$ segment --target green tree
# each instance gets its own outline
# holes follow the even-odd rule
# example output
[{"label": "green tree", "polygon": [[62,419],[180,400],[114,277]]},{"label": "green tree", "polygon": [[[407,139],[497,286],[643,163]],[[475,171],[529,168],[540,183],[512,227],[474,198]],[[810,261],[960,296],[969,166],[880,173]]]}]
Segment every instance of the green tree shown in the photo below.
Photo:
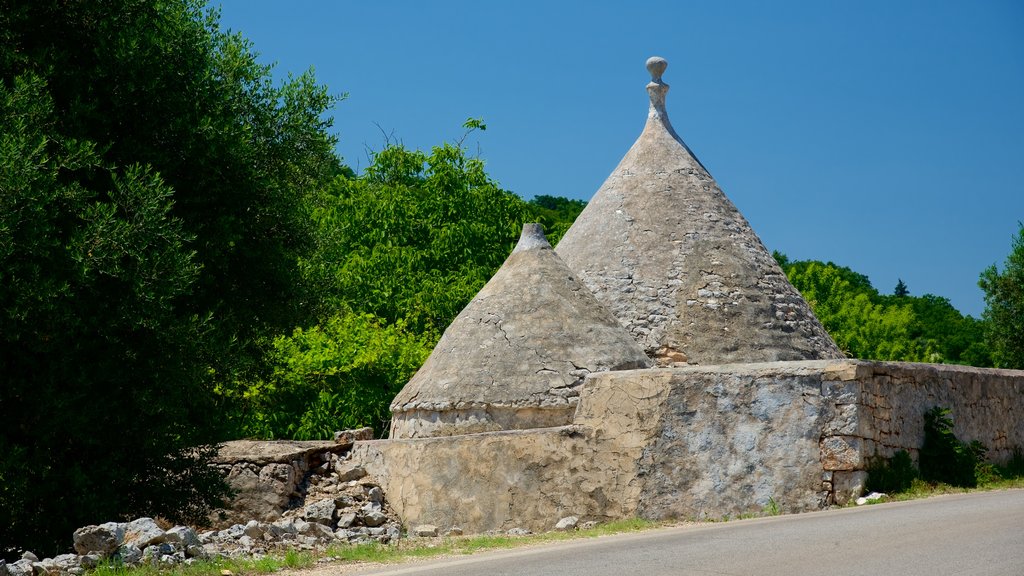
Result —
[{"label": "green tree", "polygon": [[895,294],[890,296],[879,294],[867,277],[846,267],[815,261],[791,261],[783,254],[774,252],[775,257],[791,282],[804,296],[830,335],[849,356],[868,359],[957,363],[991,367],[991,359],[983,342],[983,323],[956,310],[947,299],[934,295],[910,296],[901,280]]},{"label": "green tree", "polygon": [[808,261],[791,261],[783,255],[774,253],[788,278],[809,303],[828,333],[848,356],[867,359],[914,361],[935,361],[934,347],[930,342],[914,337],[915,318],[913,308],[903,298],[890,302],[880,295],[866,276],[830,262]]},{"label": "green tree", "polygon": [[1007,258],[1001,272],[994,264],[983,271],[980,277],[979,285],[985,293],[986,308],[983,313],[983,318],[987,324],[986,341],[991,352],[995,366],[1003,368],[1024,369],[1024,223],[1020,223],[1017,235],[1012,242],[1011,251]]},{"label": "green tree", "polygon": [[236,390],[245,411],[245,434],[262,437],[323,437],[340,428],[371,425],[379,435],[387,432],[389,403],[424,360],[442,332],[505,260],[516,242],[523,223],[529,219],[529,209],[519,197],[498,187],[487,175],[479,158],[468,158],[460,144],[443,144],[426,153],[391,145],[378,152],[362,176],[338,176],[316,211],[320,243],[318,252],[302,262],[310,284],[322,287],[317,299],[325,303],[319,323],[273,340],[270,372]]},{"label": "green tree", "polygon": [[103,161],[94,143],[61,135],[45,81],[31,74],[0,83],[0,415],[0,556],[26,547],[49,555],[63,550],[76,527],[133,514],[163,515],[174,520],[199,520],[223,492],[223,482],[205,462],[214,449],[209,440],[219,435],[217,409],[209,392],[209,376],[203,361],[209,334],[207,319],[182,311],[181,303],[199,279],[200,269],[181,220],[170,216],[172,191],[152,169],[134,164],[115,169]]},{"label": "green tree", "polygon": [[429,154],[392,145],[377,153],[361,178],[338,177],[316,215],[321,232],[320,250],[305,264],[310,283],[324,288],[322,298],[333,309],[344,309],[371,314],[386,324],[404,321],[413,333],[439,335],[498,268],[511,251],[528,216],[525,204],[519,197],[498,187],[487,175],[481,160],[467,157],[458,145],[445,144],[433,148]]},{"label": "green tree", "polygon": [[277,85],[243,36],[223,32],[201,0],[111,0],[107,2],[42,0],[4,4],[0,12],[0,88],[3,96],[0,171],[0,304],[3,348],[0,352],[0,541],[4,546],[25,545],[44,552],[58,539],[63,545],[74,526],[138,514],[197,519],[217,498],[218,479],[201,462],[229,432],[221,425],[239,410],[238,390],[272,368],[264,354],[275,336],[309,322],[321,306],[302,273],[302,264],[318,247],[318,229],[312,215],[322,192],[338,174],[350,174],[335,155],[327,111],[337,101],[307,73]]},{"label": "green tree", "polygon": [[546,195],[539,195],[528,201],[528,209],[532,220],[543,225],[549,241],[554,247],[586,206],[586,201]]},{"label": "green tree", "polygon": [[308,329],[296,329],[291,335],[276,337],[270,357],[274,369],[268,377],[251,383],[246,390],[249,413],[245,432],[248,436],[270,438],[318,439],[329,438],[334,431],[371,425],[380,434],[386,433],[390,422],[389,403],[426,358],[430,348],[424,337],[410,333],[401,321],[387,327],[368,314],[337,313],[321,324]]},{"label": "green tree", "polygon": [[909,295],[909,290],[907,286],[902,279],[898,279],[898,282],[894,290],[894,296],[899,297],[904,297]]},{"label": "green tree", "polygon": [[65,136],[96,142],[98,156],[110,166],[148,165],[173,189],[173,212],[191,238],[188,244],[201,267],[199,280],[184,300],[193,314],[215,314],[214,331],[225,348],[217,357],[221,372],[258,357],[259,350],[250,343],[309,319],[312,304],[300,279],[298,260],[315,246],[315,230],[310,217],[312,198],[342,169],[334,152],[328,110],[336,101],[308,72],[278,86],[271,81],[270,68],[257,62],[251,43],[239,35],[220,31],[217,13],[206,13],[204,0],[137,0],[83,1],[41,0],[9,4],[0,13],[0,79],[7,81],[29,71],[45,79],[54,103],[56,130]]}]

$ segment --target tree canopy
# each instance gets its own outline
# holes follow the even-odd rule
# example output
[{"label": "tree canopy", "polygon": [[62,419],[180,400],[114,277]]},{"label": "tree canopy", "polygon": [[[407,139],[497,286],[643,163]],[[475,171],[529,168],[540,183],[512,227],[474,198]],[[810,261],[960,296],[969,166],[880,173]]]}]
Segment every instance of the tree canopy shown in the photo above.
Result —
[{"label": "tree canopy", "polygon": [[172,519],[197,519],[218,499],[223,485],[204,464],[215,442],[232,433],[222,425],[234,409],[219,393],[263,363],[264,341],[308,321],[315,307],[301,273],[300,258],[315,249],[314,199],[341,169],[325,112],[337,101],[307,73],[276,86],[245,38],[223,32],[200,0],[78,2],[42,1],[6,4],[0,15],[0,324],[0,543],[48,552],[65,543],[74,527],[135,514],[160,514]]},{"label": "tree canopy", "polygon": [[983,343],[983,327],[981,322],[969,316],[963,316],[944,298],[928,294],[919,297],[911,296],[904,283],[902,294],[888,296],[880,294],[871,284],[867,276],[831,262],[809,261],[792,261],[776,251],[775,256],[791,282],[807,300],[829,334],[848,356],[865,359],[957,363],[979,366],[991,366],[991,360]]},{"label": "tree canopy", "polygon": [[994,264],[981,273],[979,284],[985,294],[986,307],[983,316],[987,324],[986,340],[996,367],[1019,369],[1024,369],[1024,222],[1012,242],[1010,253],[1001,272]]}]

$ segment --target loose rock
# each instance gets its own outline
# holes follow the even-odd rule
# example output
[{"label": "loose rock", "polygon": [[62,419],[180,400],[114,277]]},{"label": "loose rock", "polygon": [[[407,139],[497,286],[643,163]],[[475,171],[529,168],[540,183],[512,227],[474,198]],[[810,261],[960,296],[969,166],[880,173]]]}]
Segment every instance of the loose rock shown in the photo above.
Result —
[{"label": "loose rock", "polygon": [[556,530],[563,531],[575,530],[579,521],[579,518],[575,516],[569,516],[561,519],[556,523],[555,528]]},{"label": "loose rock", "polygon": [[422,525],[416,526],[413,530],[414,535],[418,537],[434,537],[438,536],[438,527],[433,525],[427,524]]}]

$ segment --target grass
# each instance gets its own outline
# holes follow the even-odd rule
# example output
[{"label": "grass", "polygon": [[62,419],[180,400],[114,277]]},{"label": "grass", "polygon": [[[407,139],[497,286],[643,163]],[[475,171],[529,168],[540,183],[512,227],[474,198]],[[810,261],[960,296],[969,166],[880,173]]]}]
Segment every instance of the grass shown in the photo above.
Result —
[{"label": "grass", "polygon": [[930,483],[917,478],[913,480],[911,486],[908,490],[887,495],[883,498],[872,503],[891,501],[904,501],[918,499],[947,494],[958,494],[1020,488],[1024,488],[1024,476],[1010,477],[980,483],[977,487],[970,488],[953,486],[945,483]]}]

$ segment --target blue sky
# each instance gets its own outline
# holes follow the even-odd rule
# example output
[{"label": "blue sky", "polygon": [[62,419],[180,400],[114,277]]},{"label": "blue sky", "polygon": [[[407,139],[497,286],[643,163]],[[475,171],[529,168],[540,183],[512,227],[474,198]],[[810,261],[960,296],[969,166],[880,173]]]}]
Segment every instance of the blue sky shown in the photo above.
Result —
[{"label": "blue sky", "polygon": [[886,294],[903,278],[913,295],[931,293],[946,297],[965,314],[980,315],[984,300],[976,279],[985,266],[1003,263],[1024,214],[1024,3],[1016,1],[712,2],[400,1],[345,2],[331,1],[212,0],[222,8],[222,26],[245,34],[280,77],[313,67],[320,82],[349,97],[337,106],[334,125],[341,139],[338,150],[350,167],[366,167],[368,150],[384,147],[384,133],[412,148],[426,148],[461,137],[467,117],[481,117],[489,128],[465,141],[502,186],[526,198],[543,194],[589,199],[639,135],[647,110],[645,59],[653,54],[667,58],[668,110],[674,126],[769,247],[797,259],[831,260],[865,274]]}]

